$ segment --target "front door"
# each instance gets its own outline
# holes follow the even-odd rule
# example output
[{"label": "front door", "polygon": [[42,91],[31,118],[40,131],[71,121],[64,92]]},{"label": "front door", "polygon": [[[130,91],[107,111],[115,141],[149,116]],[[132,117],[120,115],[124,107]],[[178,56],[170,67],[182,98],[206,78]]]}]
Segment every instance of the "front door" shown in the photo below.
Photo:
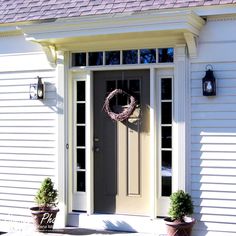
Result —
[{"label": "front door", "polygon": [[[94,211],[98,213],[109,213],[139,215],[150,215],[150,168],[149,141],[150,137],[149,112],[150,96],[149,79],[150,75],[149,70],[128,70],[126,71],[116,71],[94,72]],[[136,108],[132,115],[126,120],[122,122],[112,120],[103,109],[105,97],[116,88],[122,89],[135,97],[137,102]],[[124,106],[129,104],[129,100],[127,96],[120,95],[110,100],[110,106],[114,112],[120,111]]]}]

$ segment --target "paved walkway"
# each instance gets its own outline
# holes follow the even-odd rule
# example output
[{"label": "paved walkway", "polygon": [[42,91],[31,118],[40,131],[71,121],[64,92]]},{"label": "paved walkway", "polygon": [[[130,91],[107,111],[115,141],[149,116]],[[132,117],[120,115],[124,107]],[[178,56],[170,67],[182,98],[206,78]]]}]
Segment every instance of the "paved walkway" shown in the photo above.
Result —
[{"label": "paved walkway", "polygon": [[129,232],[125,232],[107,231],[103,231],[87,229],[71,228],[66,228],[64,229],[58,229],[51,231],[53,232],[45,233],[41,233],[30,230],[28,232],[27,230],[23,231],[10,232],[3,235],[1,236],[47,236],[62,236],[81,235],[102,235],[100,236],[109,235],[114,236],[118,235],[123,236],[155,236],[164,236],[166,235],[154,234],[137,233]]}]

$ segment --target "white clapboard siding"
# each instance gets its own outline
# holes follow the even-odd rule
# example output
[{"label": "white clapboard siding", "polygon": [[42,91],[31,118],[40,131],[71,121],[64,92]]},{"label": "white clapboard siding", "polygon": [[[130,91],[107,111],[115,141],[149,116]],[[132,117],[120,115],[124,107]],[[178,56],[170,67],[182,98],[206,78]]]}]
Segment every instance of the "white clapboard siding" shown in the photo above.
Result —
[{"label": "white clapboard siding", "polygon": [[14,215],[23,216],[30,216],[30,215],[29,212],[30,214],[29,208],[26,208],[22,206],[23,207],[19,207],[11,206],[13,207],[5,206],[7,207],[1,206],[0,205],[0,210],[1,214],[9,215],[8,219],[11,219],[12,222],[14,219]]},{"label": "white clapboard siding", "polygon": [[205,136],[203,135],[212,136],[218,135],[225,136],[235,136],[236,131],[236,127],[225,128],[219,127],[200,127],[198,128],[192,127],[191,131],[192,135],[198,135]]},{"label": "white clapboard siding", "polygon": [[[0,180],[17,181],[29,181],[29,176],[26,174],[2,174],[1,172],[0,176]],[[38,182],[42,181],[42,176],[36,175],[31,175],[30,180],[30,182],[35,182],[40,183]],[[1,196],[3,194],[1,193],[0,193]],[[49,176],[52,177],[53,179],[53,176]],[[48,165],[50,164],[49,162]]]},{"label": "white clapboard siding", "polygon": [[[0,221],[20,221],[31,222],[29,207],[34,205],[34,197],[43,179],[50,176],[55,182],[57,143],[57,115],[60,111],[57,107],[57,93],[55,73],[55,69],[50,66],[45,55],[40,48],[29,42],[25,41],[23,36],[14,36],[10,37],[0,38],[0,140]],[[45,85],[45,98],[42,100],[29,100],[29,93],[30,84],[37,83],[37,76],[40,76]],[[9,54],[6,48],[1,48],[2,46],[14,41],[15,38],[16,42],[8,45]],[[1,54],[3,50],[6,54]]]},{"label": "white clapboard siding", "polygon": [[30,106],[38,107],[47,106],[53,110],[56,110],[56,99],[48,99],[48,98],[43,101],[43,104],[41,100],[29,100],[29,96],[25,99],[20,100],[14,99],[16,100],[11,99],[12,97],[13,96],[9,96],[8,102],[6,104],[6,101],[0,99],[0,107],[32,107]]},{"label": "white clapboard siding", "polygon": [[[196,135],[197,136],[192,135],[192,140],[191,138],[192,143],[211,144],[213,143],[216,144],[221,144],[222,142],[222,136],[213,136],[215,135],[208,136],[203,134],[202,136]],[[224,136],[224,142],[228,144],[236,144],[236,135],[231,135],[227,136]]]},{"label": "white clapboard siding", "polygon": [[9,161],[1,160],[1,167],[9,167],[13,166],[14,167],[16,166],[18,168],[22,167],[31,168],[48,168],[48,166],[55,168],[54,167],[55,163],[54,162],[38,161],[17,161],[13,160]]},{"label": "white clapboard siding", "polygon": [[[7,99],[12,100],[16,100],[21,99],[19,100],[29,99],[29,92],[20,92],[18,93],[0,93],[0,100],[5,100]],[[45,98],[50,99],[50,98],[54,98],[55,97],[55,93],[53,92],[45,92]]]},{"label": "white clapboard siding", "polygon": [[[226,195],[224,192],[205,191],[207,192],[195,191],[193,191],[192,194],[193,199],[197,198],[212,199],[220,199],[231,200],[235,200],[236,198],[236,193],[232,192],[233,193],[228,192]],[[209,208],[205,208],[201,209],[206,211],[205,212],[209,213],[213,213],[215,211],[210,211]],[[234,210],[234,213],[233,211],[231,208],[231,214],[232,212],[235,216],[236,215]],[[223,209],[219,207],[215,209]],[[201,212],[203,212],[202,210]],[[199,210],[199,207],[198,208]]]},{"label": "white clapboard siding", "polygon": [[0,156],[0,160],[6,160],[11,161],[9,160],[25,161],[36,161],[49,162],[53,162],[55,161],[55,157],[54,154],[49,155],[47,154],[29,154],[27,155],[26,153],[22,154],[17,154],[17,155],[13,153],[6,153],[2,154],[1,152]]},{"label": "white clapboard siding", "polygon": [[235,153],[233,152],[223,152],[224,155],[222,155],[222,152],[214,152],[216,151],[210,152],[193,151],[192,150],[191,156],[192,154],[192,159],[196,159],[198,160],[200,159],[205,160],[203,159],[208,160],[235,160]]},{"label": "white clapboard siding", "polygon": [[16,200],[28,202],[32,202],[32,201],[34,197],[33,195],[21,194],[10,195],[5,193],[3,194],[0,193],[0,200],[5,200],[14,201]]},{"label": "white clapboard siding", "polygon": [[43,134],[29,133],[20,133],[22,134],[14,133],[15,134],[9,133],[5,133],[7,134],[0,134],[0,140],[13,140],[36,141],[55,141],[56,138],[54,134],[49,134],[41,133]]},{"label": "white clapboard siding", "polygon": [[[18,126],[16,127],[1,127],[1,131],[0,133],[4,135],[5,134],[41,134],[39,135],[45,134],[45,135],[49,134],[51,135],[55,135],[55,127],[29,127],[21,126],[23,127]],[[0,109],[1,111],[1,107]]]},{"label": "white clapboard siding", "polygon": [[29,188],[21,189],[23,188],[11,187],[1,187],[0,185],[0,192],[4,194],[6,194],[13,197],[16,195],[28,195],[33,196],[32,200],[34,199],[34,195],[37,193],[37,189]]},{"label": "white clapboard siding", "polygon": [[[195,209],[195,216],[199,222],[195,225],[194,236],[229,236],[236,235],[236,130],[236,53],[231,49],[236,47],[236,30],[233,34],[231,26],[236,24],[236,20],[209,20],[203,28],[199,39],[198,58],[191,60],[190,66],[191,106],[191,140],[188,141],[191,146],[191,172],[189,176],[191,180],[191,193],[193,198]],[[216,96],[210,97],[206,97],[202,95],[202,79],[205,75],[206,67],[207,63],[212,65],[217,86]]]},{"label": "white clapboard siding", "polygon": [[225,168],[219,167],[221,168],[217,167],[198,167],[194,166],[194,168],[192,170],[192,174],[197,174],[203,176],[211,175],[226,176],[236,176],[235,168]]},{"label": "white clapboard siding", "polygon": [[[196,229],[196,228],[201,229],[197,232],[196,230],[196,235],[195,233],[193,236],[205,235],[210,236],[234,236],[236,231],[236,227],[235,223],[230,223],[224,222],[226,223],[214,222],[203,222],[199,220],[196,225],[195,228]],[[198,233],[202,232],[201,233],[201,234]],[[207,231],[207,235],[206,233]],[[200,231],[201,230],[203,231]]]}]

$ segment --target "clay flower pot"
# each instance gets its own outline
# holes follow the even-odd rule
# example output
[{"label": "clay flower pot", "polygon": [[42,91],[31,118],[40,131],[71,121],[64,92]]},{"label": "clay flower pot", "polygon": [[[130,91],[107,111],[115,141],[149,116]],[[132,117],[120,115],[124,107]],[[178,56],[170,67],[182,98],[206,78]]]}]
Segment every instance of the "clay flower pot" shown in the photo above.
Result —
[{"label": "clay flower pot", "polygon": [[192,229],[196,221],[194,218],[189,217],[185,217],[184,222],[174,221],[169,217],[164,219],[167,229],[167,236],[190,236],[192,232]]}]

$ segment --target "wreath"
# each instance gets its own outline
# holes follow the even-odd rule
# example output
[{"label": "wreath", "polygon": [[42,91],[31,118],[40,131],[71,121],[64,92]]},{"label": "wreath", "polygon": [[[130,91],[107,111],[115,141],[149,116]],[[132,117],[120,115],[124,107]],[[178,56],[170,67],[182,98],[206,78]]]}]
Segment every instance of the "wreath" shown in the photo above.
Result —
[{"label": "wreath", "polygon": [[[131,95],[121,89],[116,89],[109,93],[110,94],[106,97],[103,108],[104,110],[112,120],[119,121],[123,121],[129,118],[132,114],[136,107],[136,103],[137,104],[135,97]],[[129,105],[122,110],[122,112],[118,113],[113,112],[110,106],[110,102],[113,97],[119,95],[118,94],[127,95],[130,101]]]}]

